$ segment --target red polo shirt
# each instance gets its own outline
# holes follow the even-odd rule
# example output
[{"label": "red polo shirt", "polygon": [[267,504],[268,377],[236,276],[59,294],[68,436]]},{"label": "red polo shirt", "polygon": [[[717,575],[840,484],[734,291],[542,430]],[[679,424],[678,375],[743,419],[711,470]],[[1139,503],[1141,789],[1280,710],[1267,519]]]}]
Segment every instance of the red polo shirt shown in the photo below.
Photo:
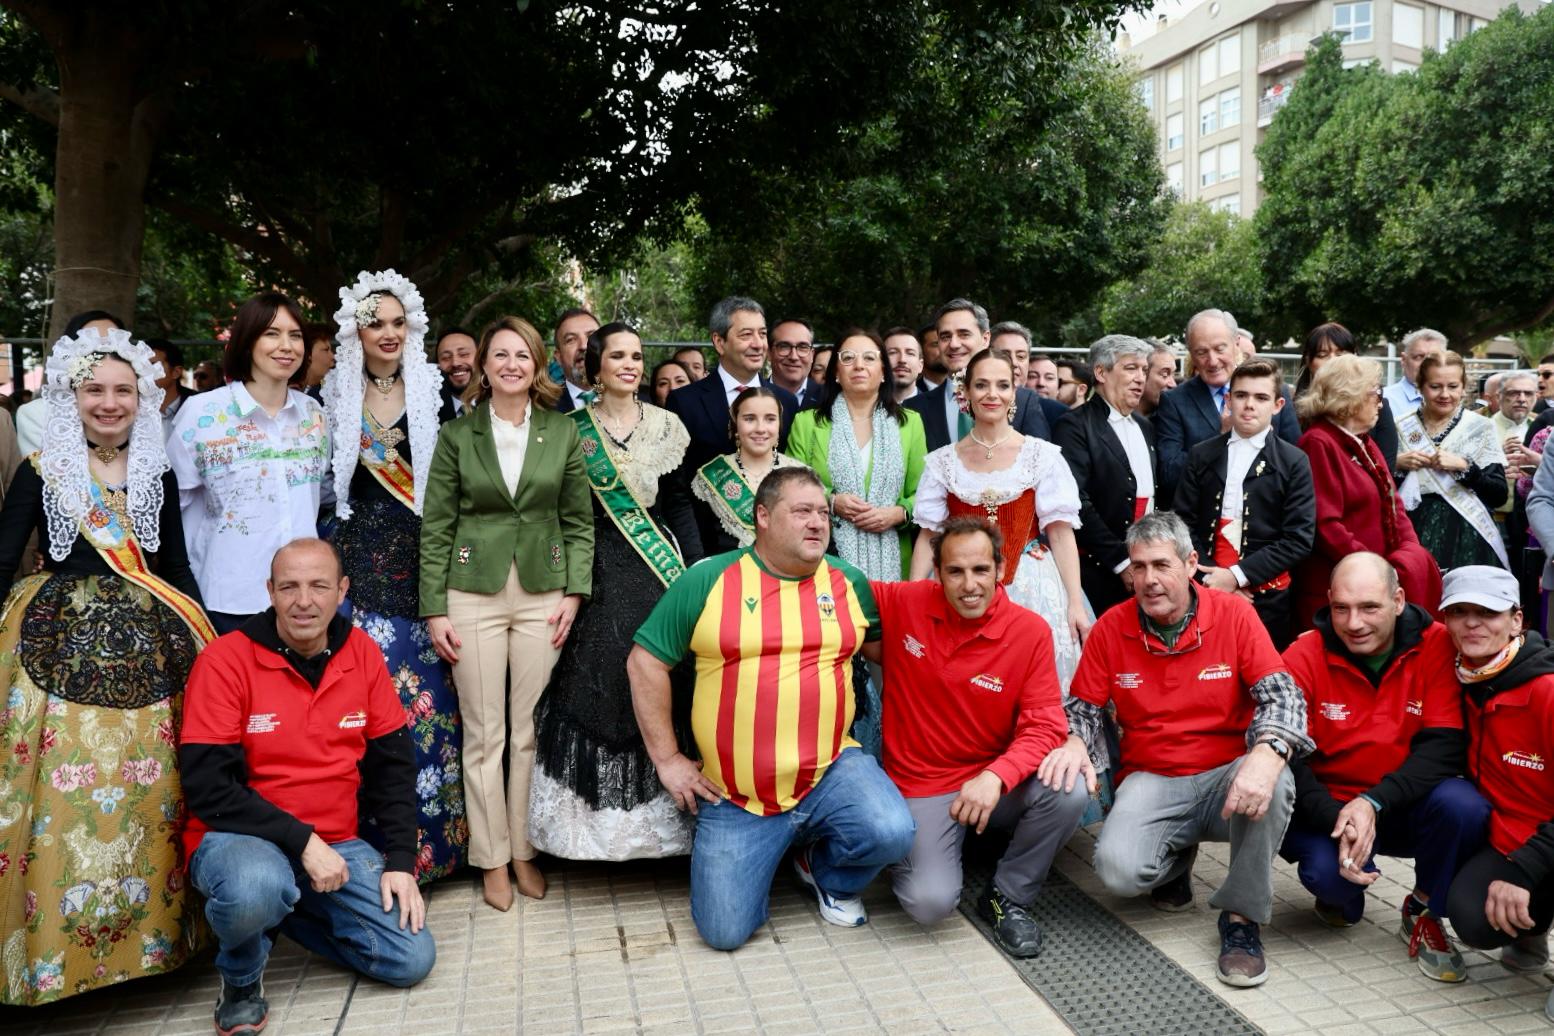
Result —
[{"label": "red polo shirt", "polygon": [[1136,770],[1172,777],[1202,773],[1231,762],[1247,752],[1246,739],[1256,704],[1248,691],[1257,681],[1286,668],[1251,604],[1238,595],[1197,586],[1197,611],[1170,651],[1152,635],[1147,646],[1135,601],[1130,599],[1108,610],[1095,624],[1086,643],[1069,693],[1102,708],[1114,702],[1121,741],[1120,782]]},{"label": "red polo shirt", "polygon": [[964,621],[949,604],[939,582],[924,580],[911,582],[872,582],[871,587],[881,620],[884,680],[882,726],[885,769],[904,797],[923,797],[950,793],[985,769],[995,773],[1008,791],[1031,775],[1045,756],[1069,736],[1055,667],[1051,630],[1040,616],[1012,602],[1001,586],[981,620]]},{"label": "red polo shirt", "polygon": [[[362,630],[353,628],[341,649],[329,662],[316,692],[280,655],[237,631],[218,638],[200,653],[191,672],[185,692],[181,742],[196,744],[241,744],[244,753],[248,786],[274,805],[314,828],[316,835],[331,844],[357,837],[359,766],[369,739],[380,737],[407,723],[378,646]],[[191,815],[184,833],[186,858],[191,858],[208,828]]]},{"label": "red polo shirt", "polygon": [[1491,805],[1489,840],[1497,851],[1507,855],[1522,847],[1541,825],[1554,817],[1554,712],[1554,674],[1545,674],[1493,697],[1481,711],[1468,698],[1465,710],[1471,742],[1469,754],[1470,776]]},{"label": "red polo shirt", "polygon": [[1455,649],[1444,625],[1434,622],[1419,640],[1392,660],[1375,687],[1353,662],[1336,652],[1329,651],[1319,630],[1306,631],[1284,652],[1284,660],[1307,702],[1308,734],[1317,746],[1305,762],[1338,802],[1348,802],[1396,770],[1409,755],[1412,738],[1423,728],[1462,728],[1462,694],[1455,672]]}]

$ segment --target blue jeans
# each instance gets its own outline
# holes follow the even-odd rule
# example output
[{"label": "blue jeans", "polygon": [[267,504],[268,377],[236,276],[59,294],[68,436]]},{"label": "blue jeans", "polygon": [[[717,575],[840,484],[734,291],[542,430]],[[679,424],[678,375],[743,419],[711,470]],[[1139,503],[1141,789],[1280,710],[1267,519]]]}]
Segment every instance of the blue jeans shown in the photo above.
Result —
[{"label": "blue jeans", "polygon": [[829,767],[819,783],[789,812],[759,817],[725,800],[712,804],[700,803],[691,861],[691,908],[693,921],[704,940],[713,948],[731,950],[745,943],[768,918],[771,881],[785,853],[794,845],[812,845],[810,862],[817,885],[836,897],[855,897],[884,867],[904,859],[911,850],[916,826],[904,800],[875,760],[859,749],[847,748]]},{"label": "blue jeans", "polygon": [[[1438,917],[1445,912],[1449,888],[1459,869],[1485,844],[1490,805],[1468,781],[1456,776],[1440,782],[1428,796],[1409,807],[1385,811],[1378,817],[1374,854],[1415,858],[1415,888],[1427,895]],[[1340,875],[1336,841],[1327,830],[1316,831],[1297,820],[1291,824],[1279,855],[1297,865],[1298,880],[1321,902],[1340,908],[1345,919],[1356,923],[1364,913],[1366,887],[1350,882]],[[1378,869],[1370,859],[1363,869],[1374,872]]]},{"label": "blue jeans", "polygon": [[227,983],[247,986],[261,977],[278,929],[309,950],[371,978],[395,986],[412,986],[427,975],[435,962],[435,944],[427,927],[415,934],[400,928],[398,903],[388,912],[383,911],[379,883],[383,868],[383,855],[358,838],[332,845],[345,860],[350,871],[346,884],[331,894],[314,892],[303,868],[272,842],[248,835],[208,831],[190,862],[190,881],[206,898],[206,916],[219,942],[215,965]]}]

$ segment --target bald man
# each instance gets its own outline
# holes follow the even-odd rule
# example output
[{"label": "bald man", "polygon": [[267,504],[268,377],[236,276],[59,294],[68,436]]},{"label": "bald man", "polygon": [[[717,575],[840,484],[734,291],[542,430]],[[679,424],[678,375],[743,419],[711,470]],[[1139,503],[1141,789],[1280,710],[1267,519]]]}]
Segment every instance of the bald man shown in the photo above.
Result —
[{"label": "bald man", "polygon": [[1357,552],[1334,567],[1326,606],[1316,612],[1313,629],[1299,636],[1283,657],[1306,700],[1309,732],[1317,747],[1307,758],[1291,761],[1297,792],[1295,812],[1280,853],[1297,867],[1300,881],[1316,898],[1315,913],[1325,924],[1339,929],[1357,923],[1365,908],[1365,888],[1380,877],[1372,854],[1415,857],[1416,886],[1402,909],[1403,935],[1423,974],[1441,982],[1461,982],[1467,975],[1462,957],[1447,939],[1439,920],[1454,873],[1483,845],[1490,806],[1460,774],[1465,772],[1467,746],[1453,644],[1444,626],[1418,605],[1406,603],[1394,569],[1380,555]]}]

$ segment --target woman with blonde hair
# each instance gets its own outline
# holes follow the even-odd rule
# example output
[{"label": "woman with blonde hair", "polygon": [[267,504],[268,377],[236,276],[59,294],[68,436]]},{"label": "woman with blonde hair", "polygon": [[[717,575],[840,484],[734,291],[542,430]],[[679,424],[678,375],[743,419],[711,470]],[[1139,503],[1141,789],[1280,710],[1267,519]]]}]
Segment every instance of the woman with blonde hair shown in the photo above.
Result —
[{"label": "woman with blonde hair", "polygon": [[[467,413],[441,430],[427,477],[421,535],[420,612],[427,620],[434,650],[452,665],[464,730],[462,757],[471,863],[484,871],[484,898],[499,911],[511,908],[514,893],[506,871],[510,862],[522,894],[542,898],[546,887],[526,831],[535,747],[534,712],[584,597],[590,595],[594,544],[590,486],[577,423],[552,409],[562,390],[546,376],[547,357],[542,339],[530,322],[510,315],[488,325],[480,335],[475,378],[466,392]],[[503,781],[503,750],[509,757],[508,777]]]},{"label": "woman with blonde hair", "polygon": [[1370,435],[1382,407],[1381,365],[1372,359],[1343,354],[1328,359],[1313,378],[1309,390],[1296,401],[1298,416],[1307,429],[1299,444],[1309,458],[1315,487],[1317,524],[1315,548],[1295,573],[1295,630],[1308,629],[1316,610],[1325,605],[1333,565],[1349,554],[1367,550],[1385,556],[1397,571],[1407,599],[1433,612],[1440,599],[1441,573],[1433,557],[1422,547],[1407,513],[1398,501],[1387,463]]}]

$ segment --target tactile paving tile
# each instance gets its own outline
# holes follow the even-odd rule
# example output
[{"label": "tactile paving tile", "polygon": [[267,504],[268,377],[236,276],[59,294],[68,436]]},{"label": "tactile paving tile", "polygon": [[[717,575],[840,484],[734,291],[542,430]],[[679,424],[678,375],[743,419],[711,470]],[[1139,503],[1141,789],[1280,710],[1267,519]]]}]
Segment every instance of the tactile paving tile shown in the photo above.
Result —
[{"label": "tactile paving tile", "polygon": [[[1027,984],[1037,991],[1080,1036],[1236,1036],[1263,1032],[1054,869],[1031,911],[1043,933],[1043,952],[1031,961],[1006,957]],[[996,859],[981,860],[968,851],[964,864],[963,896],[960,910],[997,949],[989,926],[977,913],[975,902],[992,877]]]}]

